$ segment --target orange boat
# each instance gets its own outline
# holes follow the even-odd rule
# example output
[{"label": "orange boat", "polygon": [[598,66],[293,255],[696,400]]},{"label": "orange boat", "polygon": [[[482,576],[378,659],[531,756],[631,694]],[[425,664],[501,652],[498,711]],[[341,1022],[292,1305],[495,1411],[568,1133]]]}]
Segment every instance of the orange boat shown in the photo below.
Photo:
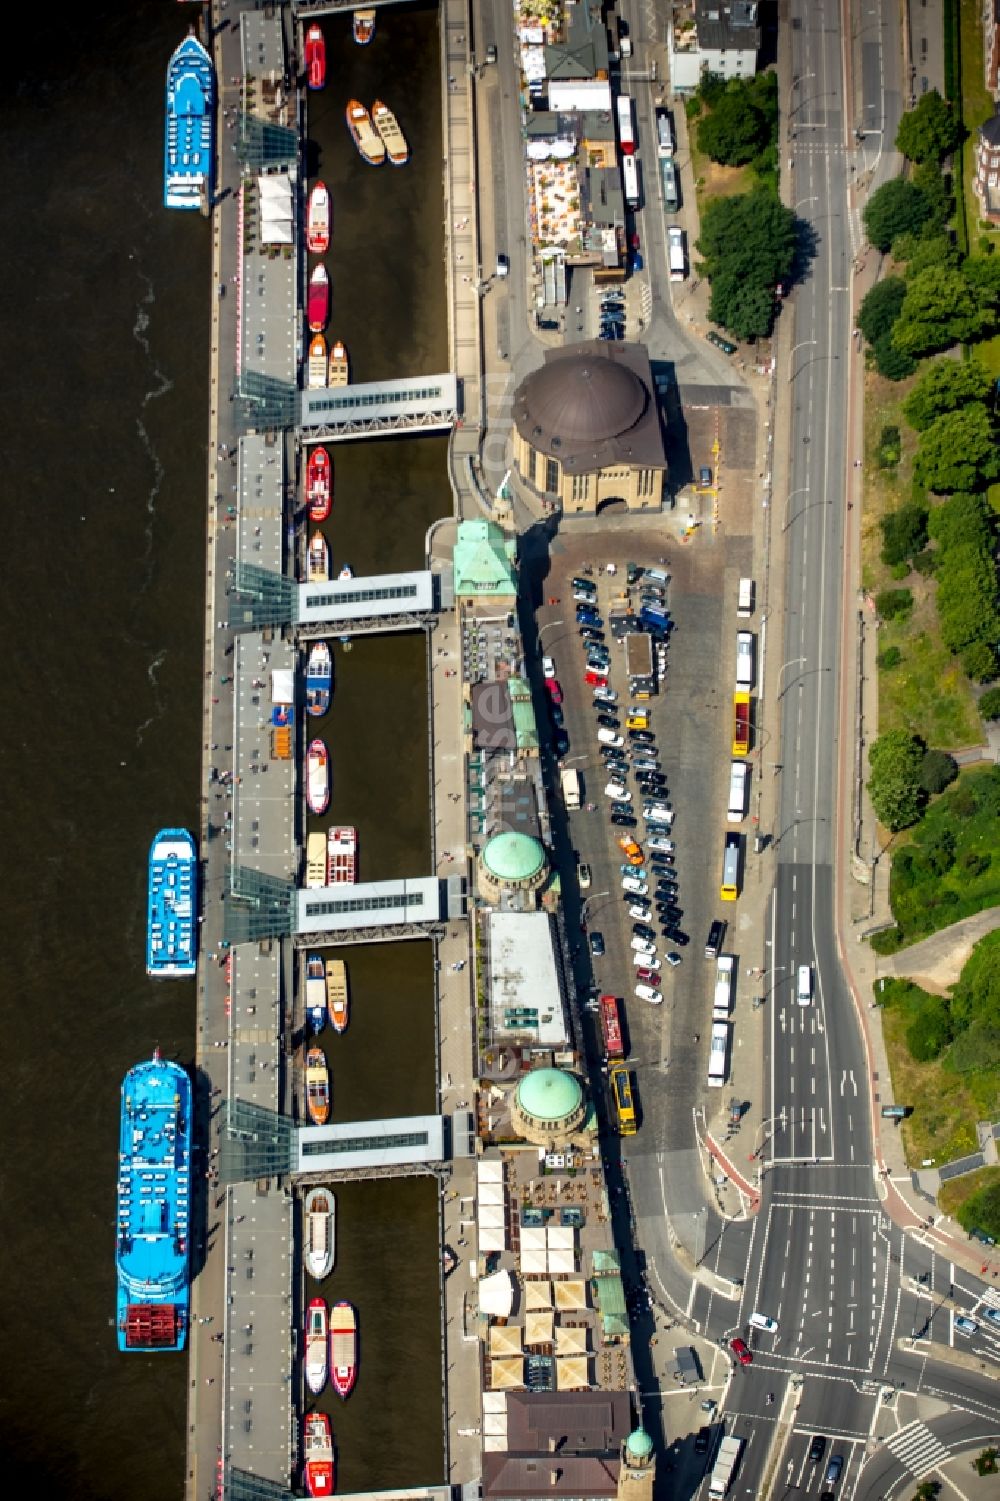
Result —
[{"label": "orange boat", "polygon": [[317,333],[311,341],[309,347],[307,371],[307,385],[309,389],[321,389],[326,384],[327,366],[327,345],[323,334]]},{"label": "orange boat", "polygon": [[346,346],[338,339],[332,346],[329,358],[328,385],[332,387],[347,386],[349,379],[349,367]]},{"label": "orange boat", "polygon": [[344,960],[328,959],[325,966],[327,1003],[329,1016],[333,1028],[340,1034],[347,1029],[349,1010],[348,989],[346,964]]},{"label": "orange boat", "polygon": [[306,496],[308,503],[310,520],[317,523],[326,520],[330,514],[332,497],[332,468],[328,452],[325,447],[317,446],[310,451],[307,463],[306,482]]},{"label": "orange boat", "polygon": [[348,101],[345,113],[346,122],[357,149],[363,160],[370,165],[379,166],[386,160],[386,145],[373,123],[368,110],[356,98]]},{"label": "orange boat", "polygon": [[306,1055],[306,1107],[311,1122],[315,1125],[324,1125],[328,1122],[330,1113],[330,1079],[329,1070],[323,1050],[318,1047],[310,1047]]}]

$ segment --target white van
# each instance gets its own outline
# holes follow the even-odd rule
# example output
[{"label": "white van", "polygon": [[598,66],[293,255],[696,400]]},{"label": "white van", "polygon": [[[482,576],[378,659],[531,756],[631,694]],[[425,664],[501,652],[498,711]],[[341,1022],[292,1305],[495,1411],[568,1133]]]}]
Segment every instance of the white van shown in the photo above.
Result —
[{"label": "white van", "polygon": [[605,727],[600,727],[597,732],[597,739],[600,744],[618,747],[624,746],[624,738],[613,730]]},{"label": "white van", "polygon": [[738,631],[736,639],[736,668],[735,681],[737,689],[749,691],[753,687],[754,671],[754,639],[752,633],[748,631]]},{"label": "white van", "polygon": [[738,591],[737,614],[738,618],[749,618],[753,612],[753,597],[754,587],[752,578],[743,577],[739,579]]},{"label": "white van", "polygon": [[667,585],[669,578],[669,574],[663,569],[655,567],[653,568],[647,568],[643,571],[642,580],[647,580],[657,584]]},{"label": "white van", "polygon": [[754,1312],[750,1314],[749,1321],[750,1326],[772,1333],[776,1333],[778,1329],[778,1325],[777,1321],[759,1312]]},{"label": "white van", "polygon": [[813,986],[812,969],[810,964],[798,965],[797,976],[797,984],[796,997],[798,1005],[807,1006],[811,1003]]}]

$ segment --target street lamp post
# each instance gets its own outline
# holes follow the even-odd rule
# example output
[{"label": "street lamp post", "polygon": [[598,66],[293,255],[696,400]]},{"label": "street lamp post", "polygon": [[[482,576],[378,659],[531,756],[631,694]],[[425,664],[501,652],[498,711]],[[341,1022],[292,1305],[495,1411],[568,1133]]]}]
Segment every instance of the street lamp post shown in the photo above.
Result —
[{"label": "street lamp post", "polygon": [[781,677],[785,670],[792,666],[801,665],[809,660],[805,657],[794,659],[784,662],[779,670],[777,681],[778,689],[776,696],[776,701],[780,701],[784,693],[788,688],[780,689]]},{"label": "street lamp post", "polygon": [[795,355],[800,349],[817,345],[818,341],[814,339],[802,341],[790,350],[789,361],[789,368],[788,383],[791,384],[799,372],[791,370]]},{"label": "street lamp post", "polygon": [[782,527],[783,532],[787,530],[791,523],[789,513],[792,500],[799,494],[808,495],[812,492],[809,486],[803,486],[791,491],[786,500],[786,507],[784,519]]}]

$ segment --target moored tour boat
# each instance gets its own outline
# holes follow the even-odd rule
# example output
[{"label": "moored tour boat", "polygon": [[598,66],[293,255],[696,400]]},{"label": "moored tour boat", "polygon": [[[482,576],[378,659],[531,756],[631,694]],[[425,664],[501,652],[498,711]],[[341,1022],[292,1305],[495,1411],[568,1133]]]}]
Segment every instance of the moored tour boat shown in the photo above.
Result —
[{"label": "moored tour boat", "polygon": [[334,1464],[332,1430],[329,1418],[326,1414],[313,1411],[304,1416],[303,1431],[304,1484],[308,1497],[331,1497],[334,1491]]},{"label": "moored tour boat", "polygon": [[375,31],[376,13],[374,9],[360,9],[353,12],[353,34],[355,42],[360,45],[367,45],[372,41]]},{"label": "moored tour boat", "polygon": [[391,164],[397,166],[405,164],[409,158],[409,146],[394,114],[383,101],[376,99],[372,104],[371,117],[373,124],[384,144]]},{"label": "moored tour boat", "polygon": [[347,124],[359,153],[368,164],[375,166],[382,165],[386,156],[386,149],[384,141],[375,128],[368,111],[356,98],[348,101],[345,116]]},{"label": "moored tour boat", "polygon": [[317,530],[313,533],[309,543],[307,575],[308,583],[329,581],[330,556],[328,543],[323,533]]},{"label": "moored tour boat", "polygon": [[306,861],[305,884],[306,889],[322,889],[329,883],[327,877],[328,868],[327,849],[327,839],[321,830],[308,833],[306,843]]},{"label": "moored tour boat", "polygon": [[323,739],[315,738],[308,747],[306,767],[306,798],[309,811],[315,815],[323,814],[330,803],[329,751]]},{"label": "moored tour boat", "polygon": [[330,1321],[330,1375],[334,1388],[344,1400],[349,1396],[355,1384],[357,1372],[357,1325],[355,1309],[345,1300],[333,1305]]},{"label": "moored tour boat", "polygon": [[330,238],[330,200],[328,191],[324,182],[320,180],[315,183],[309,195],[307,213],[307,247],[312,253],[323,254],[329,248]]},{"label": "moored tour boat", "polygon": [[330,285],[329,276],[324,263],[319,263],[313,270],[310,277],[307,304],[307,314],[310,331],[319,332],[324,329],[329,318],[330,304]]},{"label": "moored tour boat", "polygon": [[356,878],[357,830],[352,826],[331,826],[327,832],[326,884],[353,884]]},{"label": "moored tour boat", "polygon": [[329,361],[328,383],[329,387],[338,387],[347,386],[349,379],[348,357],[346,348],[342,341],[336,340],[333,344],[330,352]]},{"label": "moored tour boat", "polygon": [[310,90],[320,90],[324,88],[326,80],[326,52],[324,35],[321,27],[317,24],[311,24],[306,31],[304,49],[307,72],[307,83]]},{"label": "moored tour boat", "polygon": [[334,1193],[326,1187],[315,1187],[307,1193],[304,1204],[304,1234],[305,1248],[304,1257],[306,1269],[315,1280],[320,1281],[328,1276],[333,1267],[335,1259],[335,1221],[336,1207]]},{"label": "moored tour boat", "polygon": [[306,477],[306,496],[308,503],[310,520],[318,523],[327,519],[330,513],[332,497],[332,468],[327,448],[318,445],[310,450],[307,462]]},{"label": "moored tour boat", "polygon": [[308,1305],[305,1336],[305,1380],[310,1391],[315,1395],[320,1394],[326,1385],[328,1373],[328,1312],[326,1302],[321,1298],[313,1298]]},{"label": "moored tour boat", "polygon": [[324,1125],[328,1122],[330,1113],[330,1083],[329,1070],[323,1050],[319,1047],[313,1046],[308,1049],[306,1057],[306,1106],[309,1117],[313,1125]]},{"label": "moored tour boat", "polygon": [[351,564],[345,562],[341,567],[338,574],[338,578],[342,581],[351,579],[355,576]]},{"label": "moored tour boat", "polygon": [[317,333],[310,342],[309,349],[307,375],[307,384],[309,389],[320,389],[326,384],[327,366],[327,347],[325,338],[321,333]]},{"label": "moored tour boat", "polygon": [[326,995],[330,1021],[335,1031],[342,1034],[348,1025],[349,1006],[346,963],[342,960],[328,959],[326,963]]},{"label": "moored tour boat", "polygon": [[328,1009],[324,961],[321,954],[312,953],[308,955],[306,969],[305,996],[305,1008],[310,1029],[313,1034],[319,1034],[326,1025]]},{"label": "moored tour boat", "polygon": [[306,702],[307,712],[310,716],[319,717],[326,713],[329,707],[332,684],[332,659],[329,645],[324,641],[317,641],[312,644],[307,662],[306,677]]}]

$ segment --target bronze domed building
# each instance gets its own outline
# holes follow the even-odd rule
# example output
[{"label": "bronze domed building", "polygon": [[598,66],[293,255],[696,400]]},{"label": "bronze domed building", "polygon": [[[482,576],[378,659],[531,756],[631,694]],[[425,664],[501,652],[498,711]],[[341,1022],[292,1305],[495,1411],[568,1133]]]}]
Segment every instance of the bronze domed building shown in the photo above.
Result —
[{"label": "bronze domed building", "polygon": [[594,514],[606,504],[621,500],[629,510],[657,510],[661,504],[667,461],[658,405],[648,354],[642,345],[594,341],[546,352],[545,363],[526,377],[513,396],[513,416],[515,428],[514,463],[521,482],[540,499],[561,507],[565,514]]}]

